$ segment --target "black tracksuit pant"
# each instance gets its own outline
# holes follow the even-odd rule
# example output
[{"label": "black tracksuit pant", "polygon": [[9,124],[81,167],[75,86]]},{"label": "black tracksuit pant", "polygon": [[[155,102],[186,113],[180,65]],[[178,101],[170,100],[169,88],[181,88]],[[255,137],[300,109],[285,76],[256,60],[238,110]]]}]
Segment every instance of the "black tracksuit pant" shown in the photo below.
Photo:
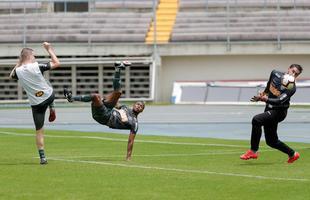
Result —
[{"label": "black tracksuit pant", "polygon": [[259,114],[254,116],[252,120],[251,146],[251,150],[256,151],[258,150],[262,131],[261,127],[263,126],[264,128],[265,137],[267,145],[268,145],[273,148],[277,149],[289,155],[290,157],[294,155],[294,150],[289,147],[284,143],[279,140],[278,137],[277,131],[278,123],[282,121],[286,118],[287,112],[287,108],[271,109],[267,107],[266,106],[264,113]]}]

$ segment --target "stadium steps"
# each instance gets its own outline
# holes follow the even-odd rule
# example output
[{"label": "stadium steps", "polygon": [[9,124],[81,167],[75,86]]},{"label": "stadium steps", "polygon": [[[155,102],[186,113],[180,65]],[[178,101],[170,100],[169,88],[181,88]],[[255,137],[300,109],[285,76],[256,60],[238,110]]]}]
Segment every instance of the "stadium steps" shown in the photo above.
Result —
[{"label": "stadium steps", "polygon": [[155,28],[154,20],[151,24],[149,30],[145,39],[145,42],[149,44],[154,42],[155,38],[154,37],[154,31],[156,30],[156,38],[156,42],[161,43],[168,43],[170,38],[170,37],[175,21],[178,10],[178,0],[160,0],[160,1],[157,8],[156,15],[156,21],[157,19],[156,25],[156,29]]},{"label": "stadium steps", "polygon": [[[309,39],[310,21],[309,23],[310,10],[303,9],[295,10],[260,10],[256,11],[236,10],[229,15],[229,21],[227,18],[227,13],[223,12],[211,12],[190,10],[182,8],[180,3],[179,11],[170,38],[170,42],[199,41],[228,41],[226,40],[235,41],[276,41],[280,39],[283,41],[304,41]],[[184,2],[186,0],[180,0]]]},{"label": "stadium steps", "polygon": [[[24,38],[28,42],[40,42],[46,40],[52,42],[87,42],[91,41],[96,42],[145,42],[145,37],[148,31],[151,20],[152,14],[151,12],[143,13],[127,10],[127,12],[113,13],[93,12],[95,13],[30,13],[25,15],[21,14],[14,14],[10,15],[6,14],[0,15],[0,25],[2,28],[0,31],[0,43],[13,42],[23,42]],[[46,23],[46,19],[49,19],[48,23]],[[22,37],[25,32],[26,36]]]},{"label": "stadium steps", "polygon": [[[181,8],[193,8],[206,9],[215,8],[217,9],[222,8],[226,9],[228,5],[232,8],[248,8],[252,9],[261,8],[265,8],[265,9],[269,8],[273,9],[276,8],[278,3],[281,8],[294,8],[294,1],[295,3],[295,7],[304,9],[305,8],[309,8],[310,4],[310,0],[299,0],[295,1],[291,0],[280,0],[282,1],[274,0],[270,0],[266,1],[260,0],[239,0],[235,1],[219,0],[207,0],[209,1],[203,0],[180,0],[179,4]],[[229,2],[228,4],[226,3]]]}]

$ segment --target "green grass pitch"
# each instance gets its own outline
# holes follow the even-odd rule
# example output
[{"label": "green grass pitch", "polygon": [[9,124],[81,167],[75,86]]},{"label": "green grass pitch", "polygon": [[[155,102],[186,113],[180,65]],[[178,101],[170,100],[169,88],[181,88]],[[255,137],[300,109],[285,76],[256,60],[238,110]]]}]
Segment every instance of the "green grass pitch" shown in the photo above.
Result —
[{"label": "green grass pitch", "polygon": [[292,164],[286,164],[287,156],[268,147],[262,141],[259,160],[241,161],[238,156],[247,150],[249,141],[224,140],[201,138],[153,136],[145,136],[138,134],[134,145],[133,158],[130,162],[124,161],[127,144],[127,135],[118,134],[64,131],[55,131],[49,130],[45,132],[46,154],[50,164],[43,166],[39,165],[38,154],[35,145],[34,131],[27,129],[1,129],[0,131],[0,182],[0,199],[17,199],[28,200],[42,199],[71,200],[116,199],[149,200],[156,199],[160,200],[201,199],[221,200],[234,199],[238,200],[245,199],[258,200],[267,199],[278,200],[288,199],[301,200],[310,199],[310,144],[298,143],[288,143],[301,153],[301,159]]}]

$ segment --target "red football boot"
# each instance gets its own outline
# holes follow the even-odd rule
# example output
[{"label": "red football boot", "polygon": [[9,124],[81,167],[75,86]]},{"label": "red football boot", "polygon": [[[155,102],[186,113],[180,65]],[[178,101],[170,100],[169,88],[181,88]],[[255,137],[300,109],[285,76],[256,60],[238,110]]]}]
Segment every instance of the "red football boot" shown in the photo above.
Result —
[{"label": "red football boot", "polygon": [[253,159],[257,159],[258,157],[258,153],[256,152],[255,154],[252,150],[248,150],[246,153],[240,156],[240,159],[245,160]]},{"label": "red football boot", "polygon": [[295,152],[293,156],[291,158],[290,156],[287,162],[289,163],[293,163],[295,161],[299,159],[300,155],[298,152]]}]

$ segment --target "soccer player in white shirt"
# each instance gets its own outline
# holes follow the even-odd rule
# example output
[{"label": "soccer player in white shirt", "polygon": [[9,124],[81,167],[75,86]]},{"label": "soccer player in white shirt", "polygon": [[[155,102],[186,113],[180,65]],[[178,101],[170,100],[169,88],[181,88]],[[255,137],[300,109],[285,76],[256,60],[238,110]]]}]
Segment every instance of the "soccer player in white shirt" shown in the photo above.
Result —
[{"label": "soccer player in white shirt", "polygon": [[43,72],[49,70],[55,69],[61,65],[50,43],[44,41],[43,46],[51,57],[51,61],[47,63],[40,63],[36,62],[35,55],[33,50],[29,48],[23,48],[20,54],[18,62],[10,74],[10,78],[14,79],[19,81],[23,88],[25,90],[31,106],[34,122],[36,129],[36,144],[39,152],[40,160],[40,164],[47,164],[47,160],[45,156],[44,149],[44,128],[43,130],[44,123],[45,113],[48,107],[52,107],[50,111],[51,111],[49,121],[55,121],[55,112],[53,107],[54,97],[53,89],[43,76]]}]

